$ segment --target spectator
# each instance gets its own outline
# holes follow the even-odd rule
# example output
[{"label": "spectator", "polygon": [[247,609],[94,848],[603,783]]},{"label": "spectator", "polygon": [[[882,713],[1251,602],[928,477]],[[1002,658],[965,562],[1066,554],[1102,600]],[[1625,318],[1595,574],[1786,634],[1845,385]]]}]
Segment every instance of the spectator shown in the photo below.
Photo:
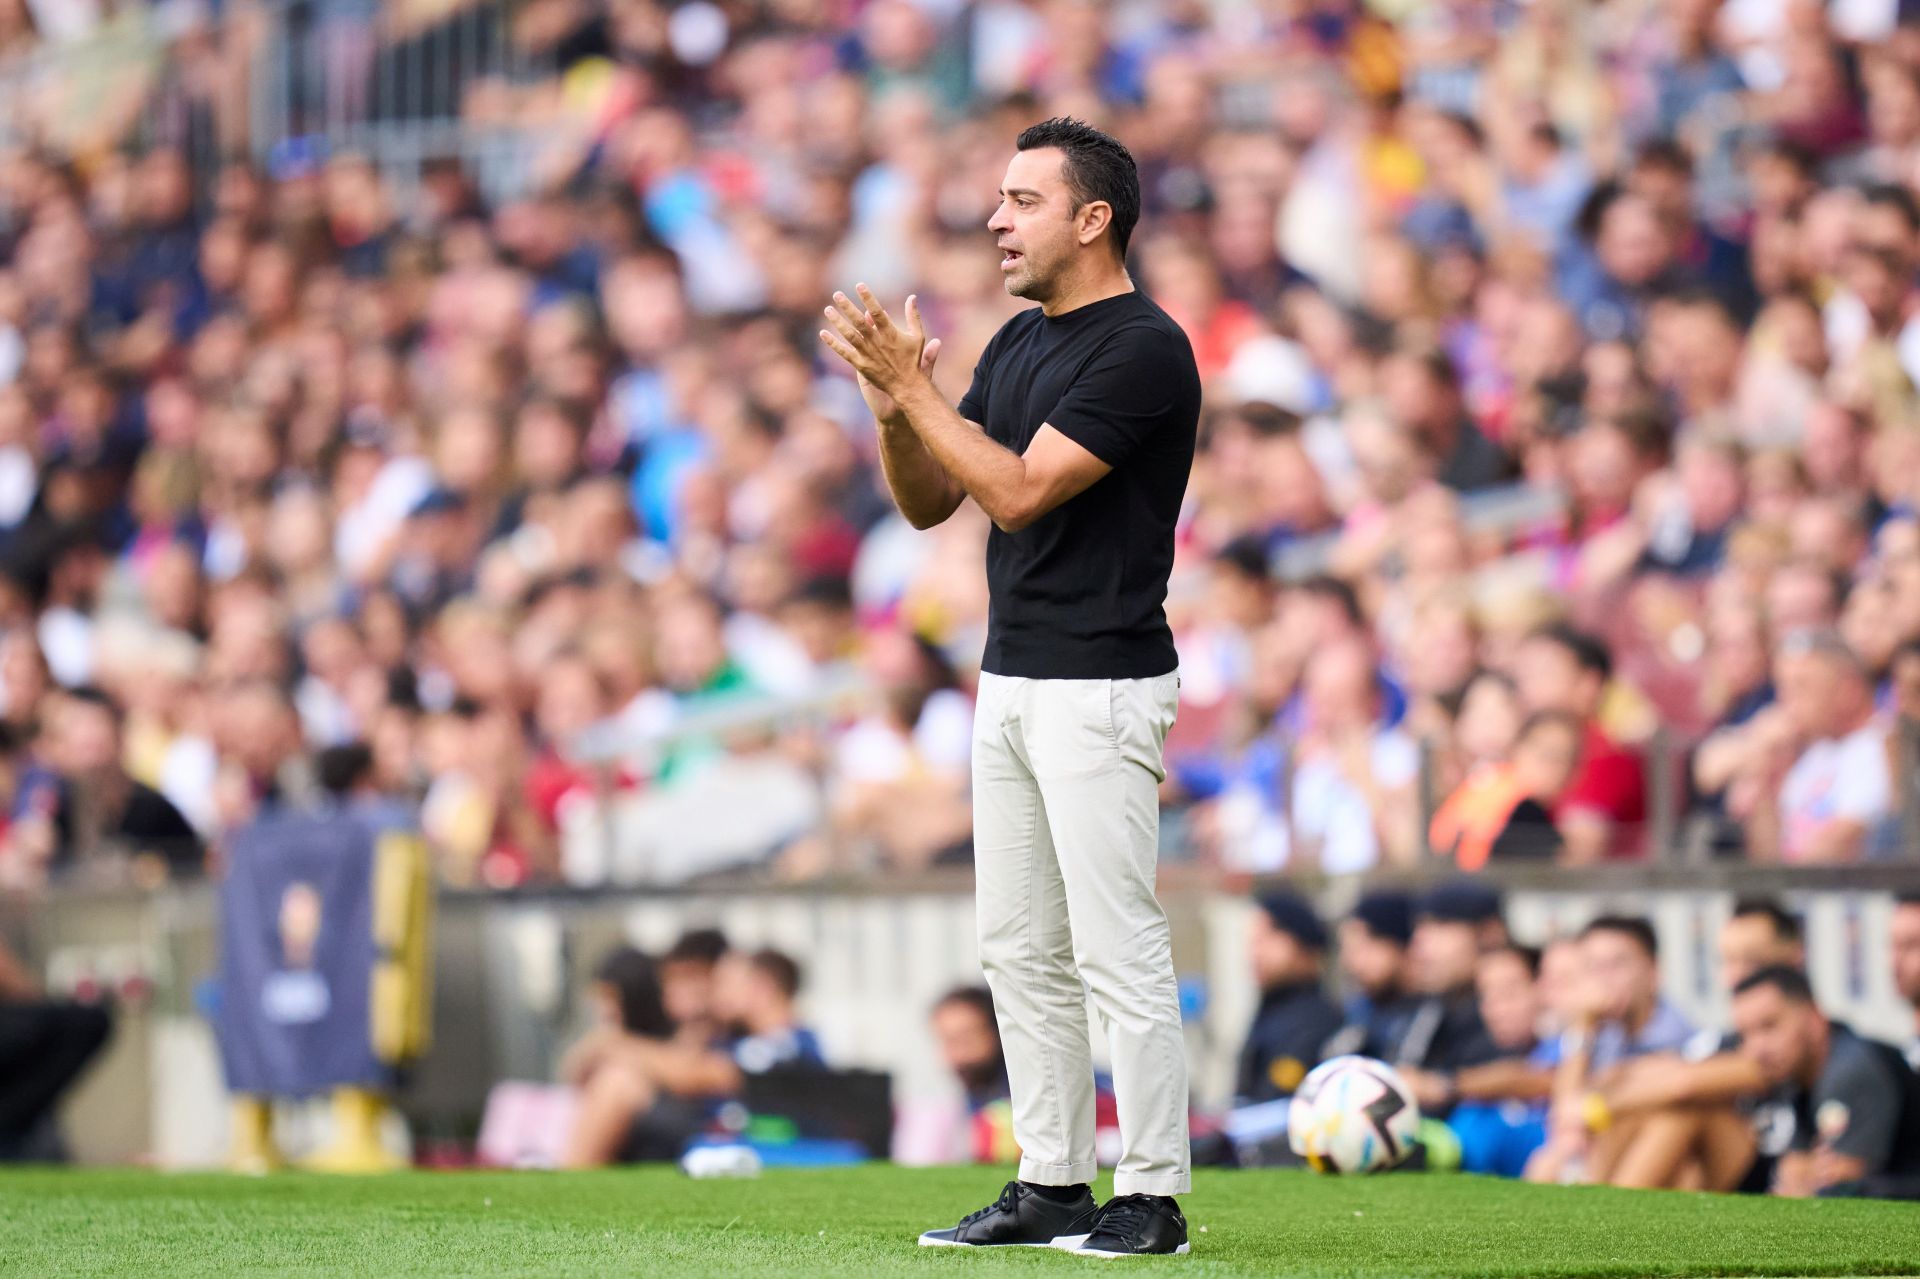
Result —
[{"label": "spectator", "polygon": [[1560,853],[1563,841],[1552,818],[1553,807],[1572,779],[1582,742],[1582,724],[1563,712],[1545,711],[1528,716],[1513,741],[1511,764],[1497,764],[1454,793],[1435,814],[1429,839],[1436,852],[1452,855],[1460,871],[1481,870],[1490,860],[1551,859]]},{"label": "spectator", "polygon": [[[1765,1191],[1765,1181],[1747,1182],[1753,1150],[1769,1157],[1780,1153],[1781,1123],[1761,1096],[1765,1085],[1752,1061],[1741,1053],[1738,1033],[1703,1030],[1684,1044],[1678,1055],[1656,1051],[1621,1062],[1586,1100],[1587,1122],[1600,1128],[1591,1173],[1617,1185],[1643,1187],[1696,1184],[1709,1189]],[[1770,899],[1755,898],[1738,900],[1718,939],[1721,985],[1730,992],[1753,973],[1771,967],[1802,968],[1806,959],[1799,920]]]},{"label": "spectator", "polygon": [[98,1007],[47,998],[37,983],[6,948],[0,944],[0,1163],[22,1161],[42,1162],[61,1158],[61,1145],[50,1124],[55,1105],[75,1083],[107,1042],[111,1027],[109,1015]]},{"label": "spectator", "polygon": [[1913,1034],[1907,1045],[1906,1056],[1910,1066],[1920,1073],[1920,896],[1908,895],[1896,900],[1891,927],[1891,957],[1895,991],[1912,1008],[1914,1015]]},{"label": "spectator", "polygon": [[1261,999],[1240,1055],[1234,1096],[1237,1104],[1264,1102],[1290,1095],[1320,1058],[1322,1048],[1340,1027],[1341,1017],[1324,992],[1324,952],[1328,938],[1324,926],[1310,903],[1292,894],[1278,891],[1261,897],[1251,923],[1250,958]]},{"label": "spectator", "polygon": [[[643,1001],[650,1033],[621,1032],[591,1062],[565,1157],[567,1167],[597,1166],[620,1158],[671,1158],[709,1122],[713,1102],[740,1094],[744,1077],[791,1063],[821,1063],[817,1039],[797,1021],[792,1001],[799,988],[799,966],[778,951],[766,950],[745,954],[730,951],[715,967],[714,1008],[726,1035],[725,1047],[715,1048],[667,1037],[671,1027],[658,994],[647,993]],[[656,966],[629,962],[628,979],[655,993],[660,985]]]},{"label": "spectator", "polygon": [[1835,1195],[1911,1195],[1920,1184],[1920,1080],[1891,1046],[1862,1037],[1824,1015],[1816,1005],[1806,977],[1796,969],[1776,966],[1755,971],[1734,989],[1734,1024],[1741,1036],[1741,1052],[1751,1059],[1793,1119],[1793,1137],[1772,1168],[1771,1191],[1782,1196]]},{"label": "spectator", "polygon": [[1419,900],[1407,960],[1413,996],[1375,1020],[1362,1051],[1394,1064],[1444,1074],[1483,1064],[1498,1055],[1479,1014],[1474,988],[1475,970],[1484,937],[1499,921],[1498,899],[1465,881],[1440,885]]},{"label": "spectator", "polygon": [[1855,653],[1832,632],[1797,632],[1784,642],[1774,670],[1779,712],[1756,726],[1756,741],[1742,778],[1749,810],[1748,833],[1753,853],[1792,862],[1848,861],[1878,855],[1889,846],[1894,809],[1886,728],[1875,712],[1872,686]]},{"label": "spectator", "polygon": [[1628,855],[1642,846],[1646,813],[1645,777],[1639,756],[1615,743],[1597,724],[1600,703],[1612,674],[1612,659],[1604,644],[1591,635],[1563,625],[1539,630],[1522,645],[1516,657],[1514,676],[1522,704],[1528,712],[1557,711],[1573,717],[1584,727],[1579,757],[1573,778],[1556,803],[1553,817],[1564,841],[1566,860],[1575,864]]},{"label": "spectator", "polygon": [[16,819],[8,832],[7,873],[18,885],[35,886],[49,877],[153,885],[172,875],[194,875],[200,871],[201,845],[196,832],[168,799],[125,773],[119,709],[103,692],[89,686],[62,691],[54,703],[44,734],[44,766],[29,773],[16,800]]},{"label": "spectator", "polygon": [[1006,1066],[990,990],[982,986],[957,988],[940,997],[931,1011],[931,1024],[942,1061],[959,1084],[964,1100],[964,1136],[954,1133],[943,1140],[941,1159],[959,1158],[978,1163],[1002,1163],[1018,1157],[1018,1148],[1012,1136],[1012,1115]]},{"label": "spectator", "polygon": [[1338,956],[1341,973],[1348,989],[1344,1026],[1323,1048],[1324,1057],[1366,1052],[1370,1046],[1385,1042],[1389,1030],[1406,1016],[1409,984],[1408,947],[1412,937],[1414,902],[1408,894],[1384,888],[1364,894],[1338,928]]}]

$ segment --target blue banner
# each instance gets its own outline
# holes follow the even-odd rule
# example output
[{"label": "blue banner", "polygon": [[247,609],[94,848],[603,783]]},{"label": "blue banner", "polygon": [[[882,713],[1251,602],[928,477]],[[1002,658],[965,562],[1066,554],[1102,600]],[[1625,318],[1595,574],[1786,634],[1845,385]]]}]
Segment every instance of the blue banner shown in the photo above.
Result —
[{"label": "blue banner", "polygon": [[234,836],[221,895],[221,947],[218,1034],[228,1090],[237,1093],[288,1097],[310,1095],[344,1085],[383,1087],[392,1082],[392,1071],[375,1056],[369,1011],[376,954],[373,923],[376,848],[381,830],[355,814],[287,814],[267,816]]}]

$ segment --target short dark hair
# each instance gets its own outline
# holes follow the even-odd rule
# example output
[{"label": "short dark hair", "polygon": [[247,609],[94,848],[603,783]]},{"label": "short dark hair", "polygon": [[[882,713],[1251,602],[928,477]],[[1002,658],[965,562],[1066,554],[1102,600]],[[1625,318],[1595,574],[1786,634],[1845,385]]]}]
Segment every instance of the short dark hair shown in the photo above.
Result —
[{"label": "short dark hair", "polygon": [[1893,208],[1907,224],[1910,231],[1920,231],[1920,203],[1904,185],[1889,183],[1873,183],[1864,187],[1861,193],[1865,202],[1871,205]]},{"label": "short dark hair", "polygon": [[1620,914],[1598,915],[1581,930],[1580,936],[1584,939],[1597,933],[1612,933],[1628,937],[1641,947],[1650,959],[1656,959],[1658,954],[1657,938],[1654,929],[1645,918]]},{"label": "short dark hair", "polygon": [[1090,202],[1105,201],[1112,211],[1110,234],[1116,257],[1124,261],[1132,232],[1140,216],[1141,198],[1137,165],[1129,150],[1115,138],[1083,122],[1069,117],[1055,117],[1030,126],[1016,138],[1017,151],[1056,148],[1063,153],[1062,175],[1074,198],[1076,211]]},{"label": "short dark hair", "polygon": [[1317,573],[1300,582],[1296,589],[1304,594],[1321,598],[1335,603],[1345,615],[1352,627],[1362,627],[1365,623],[1365,617],[1359,595],[1353,586],[1346,580],[1328,573]]},{"label": "short dark hair", "polygon": [[1777,900],[1763,897],[1743,897],[1736,901],[1731,912],[1730,919],[1761,917],[1767,919],[1779,941],[1799,943],[1803,937],[1803,927],[1799,918],[1784,908]]},{"label": "short dark hair", "polygon": [[801,970],[797,962],[783,952],[770,948],[765,948],[754,952],[747,956],[747,962],[754,969],[772,980],[789,1000],[798,994],[801,984]]},{"label": "short dark hair", "polygon": [[1555,644],[1569,654],[1582,670],[1598,675],[1603,682],[1611,678],[1613,666],[1611,654],[1605,642],[1591,633],[1567,623],[1562,622],[1547,625],[1533,632],[1529,639]]},{"label": "short dark hair", "polygon": [[663,963],[696,962],[711,965],[717,962],[730,948],[726,938],[722,931],[716,928],[707,927],[692,929],[684,933],[662,958]]},{"label": "short dark hair", "polygon": [[1894,904],[1896,908],[1913,907],[1920,907],[1920,889],[1898,893],[1895,897]]},{"label": "short dark hair", "polygon": [[1695,167],[1693,157],[1683,145],[1669,138],[1654,138],[1643,144],[1635,154],[1632,164],[1634,170],[1662,170],[1692,179]]},{"label": "short dark hair", "polygon": [[356,741],[325,748],[316,755],[315,769],[319,785],[332,796],[344,797],[372,776],[375,758],[367,743]]},{"label": "short dark hair", "polygon": [[1738,996],[1763,987],[1770,987],[1777,990],[1790,1002],[1814,1004],[1815,1000],[1808,977],[1801,970],[1785,965],[1770,965],[1761,968],[1746,977],[1735,986],[1733,994]]},{"label": "short dark hair", "polygon": [[1527,739],[1540,730],[1548,728],[1558,728],[1570,733],[1578,743],[1584,732],[1584,725],[1578,717],[1564,710],[1544,709],[1527,714],[1513,740],[1517,743]]},{"label": "short dark hair", "polygon": [[1531,978],[1538,979],[1542,953],[1542,948],[1511,942],[1485,950],[1480,956],[1481,960],[1502,956],[1510,956],[1519,960],[1523,965]]},{"label": "short dark hair", "polygon": [[968,1008],[976,1013],[998,1034],[997,1023],[992,994],[985,985],[958,986],[944,993],[933,1005],[935,1010],[951,1006]]},{"label": "short dark hair", "polygon": [[121,714],[120,707],[113,697],[101,688],[94,685],[86,684],[68,687],[61,693],[67,700],[95,707],[105,711],[117,721]]},{"label": "short dark hair", "polygon": [[611,987],[615,993],[623,1029],[630,1033],[648,1038],[661,1039],[671,1035],[673,1027],[665,1008],[657,963],[642,952],[630,946],[620,946],[603,957],[594,969],[593,979]]}]

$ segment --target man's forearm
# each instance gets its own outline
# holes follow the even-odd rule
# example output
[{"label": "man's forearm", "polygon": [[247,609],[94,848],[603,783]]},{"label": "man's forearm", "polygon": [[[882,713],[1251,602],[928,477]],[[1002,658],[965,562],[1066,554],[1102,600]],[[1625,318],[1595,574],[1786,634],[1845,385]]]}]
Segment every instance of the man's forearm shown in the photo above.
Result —
[{"label": "man's forearm", "polygon": [[944,521],[955,510],[962,495],[952,478],[934,457],[904,417],[878,421],[879,452],[883,476],[901,514],[915,529],[927,529]]},{"label": "man's forearm", "polygon": [[1034,516],[1027,503],[1026,464],[1022,457],[994,441],[947,404],[929,379],[923,378],[892,393],[916,435],[937,465],[1003,529],[1011,531],[1025,526]]}]

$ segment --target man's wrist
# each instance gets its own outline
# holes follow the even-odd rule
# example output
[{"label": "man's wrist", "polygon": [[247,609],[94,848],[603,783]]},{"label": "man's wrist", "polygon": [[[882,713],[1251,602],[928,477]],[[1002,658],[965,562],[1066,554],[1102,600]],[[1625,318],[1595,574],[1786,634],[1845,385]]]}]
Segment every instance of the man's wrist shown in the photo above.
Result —
[{"label": "man's wrist", "polygon": [[910,429],[915,428],[915,417],[929,407],[931,398],[937,398],[937,393],[930,378],[920,372],[914,372],[900,386],[888,391],[898,408],[898,416],[902,424]]}]

